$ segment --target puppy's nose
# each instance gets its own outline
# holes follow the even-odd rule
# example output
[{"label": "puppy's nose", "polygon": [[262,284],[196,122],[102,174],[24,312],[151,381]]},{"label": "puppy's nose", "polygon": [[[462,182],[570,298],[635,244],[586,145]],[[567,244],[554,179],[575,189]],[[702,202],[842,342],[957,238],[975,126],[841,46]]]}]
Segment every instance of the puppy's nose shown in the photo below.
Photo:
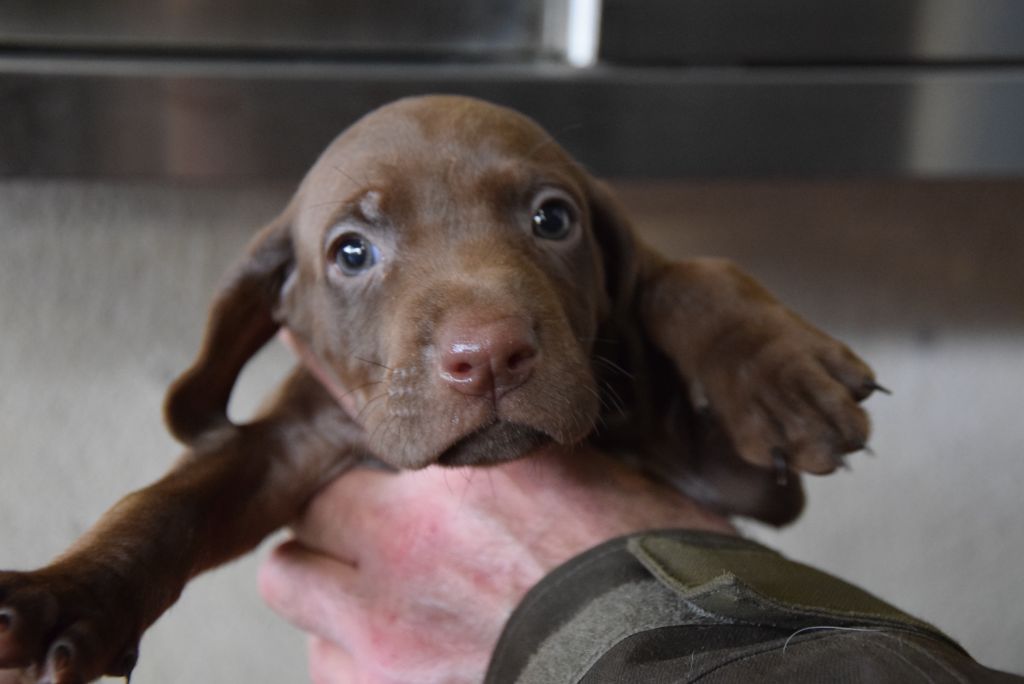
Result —
[{"label": "puppy's nose", "polygon": [[455,390],[471,396],[492,395],[497,399],[523,384],[530,376],[540,355],[537,341],[529,321],[520,317],[508,317],[483,323],[474,323],[456,320],[448,320],[438,332],[437,341],[439,349],[439,371],[441,379]]}]

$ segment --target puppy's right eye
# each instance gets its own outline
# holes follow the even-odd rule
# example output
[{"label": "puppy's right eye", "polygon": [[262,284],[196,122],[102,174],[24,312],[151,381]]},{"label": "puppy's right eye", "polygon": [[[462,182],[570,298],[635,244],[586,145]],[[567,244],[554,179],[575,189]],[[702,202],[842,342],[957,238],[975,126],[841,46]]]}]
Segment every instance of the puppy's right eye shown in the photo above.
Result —
[{"label": "puppy's right eye", "polygon": [[372,243],[359,233],[350,232],[337,237],[331,248],[331,260],[345,275],[354,276],[372,267],[377,262],[378,250]]}]

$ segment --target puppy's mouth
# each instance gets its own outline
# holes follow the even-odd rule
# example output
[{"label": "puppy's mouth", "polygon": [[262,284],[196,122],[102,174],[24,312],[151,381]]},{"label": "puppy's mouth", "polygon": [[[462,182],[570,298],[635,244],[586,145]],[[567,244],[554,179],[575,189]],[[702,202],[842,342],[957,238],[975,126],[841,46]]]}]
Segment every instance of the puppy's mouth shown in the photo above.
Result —
[{"label": "puppy's mouth", "polygon": [[517,459],[551,442],[553,438],[534,428],[512,422],[496,420],[462,437],[440,454],[436,460],[438,464],[449,466],[469,466],[500,463]]}]

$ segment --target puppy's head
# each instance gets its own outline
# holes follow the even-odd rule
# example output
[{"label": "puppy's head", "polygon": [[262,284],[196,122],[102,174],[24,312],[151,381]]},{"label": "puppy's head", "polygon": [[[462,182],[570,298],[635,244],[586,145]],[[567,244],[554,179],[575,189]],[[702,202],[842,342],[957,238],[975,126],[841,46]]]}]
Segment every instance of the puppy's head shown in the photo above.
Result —
[{"label": "puppy's head", "polygon": [[223,419],[223,408],[241,364],[283,324],[290,328],[350,392],[356,420],[364,426],[370,450],[399,467],[492,462],[516,457],[546,443],[573,444],[593,431],[601,406],[590,359],[597,330],[609,310],[607,258],[599,245],[600,217],[595,216],[597,186],[540,127],[514,111],[458,96],[404,99],[371,113],[338,137],[311,169],[285,213],[259,236],[214,308],[204,347],[195,366],[172,389],[168,402],[169,423],[186,442]]}]

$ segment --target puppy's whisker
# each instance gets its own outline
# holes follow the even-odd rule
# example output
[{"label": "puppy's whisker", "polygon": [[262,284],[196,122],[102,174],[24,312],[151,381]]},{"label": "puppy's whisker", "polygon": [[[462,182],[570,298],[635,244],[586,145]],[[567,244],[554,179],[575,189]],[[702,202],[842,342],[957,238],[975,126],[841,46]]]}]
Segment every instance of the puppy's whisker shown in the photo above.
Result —
[{"label": "puppy's whisker", "polygon": [[358,356],[352,355],[351,358],[364,363],[381,368],[390,372],[393,372],[395,369],[382,363],[360,357]]},{"label": "puppy's whisker", "polygon": [[356,387],[345,392],[341,395],[341,398],[347,398],[360,391],[376,385],[380,385],[384,381],[371,381]]},{"label": "puppy's whisker", "polygon": [[621,415],[625,413],[622,405],[611,398],[607,396],[603,396],[601,400],[602,415],[606,413],[609,414],[614,414]]},{"label": "puppy's whisker", "polygon": [[631,380],[635,380],[635,375],[625,369],[621,366],[610,359],[601,355],[593,355],[593,361],[609,369],[617,372]]},{"label": "puppy's whisker", "polygon": [[621,414],[625,414],[626,412],[624,403],[614,390],[609,387],[604,387],[605,392],[599,395],[599,399],[601,403],[602,408],[607,410],[612,413]]},{"label": "puppy's whisker", "polygon": [[525,157],[528,159],[532,159],[542,151],[553,146],[557,147],[559,145],[553,136],[548,136],[547,138],[543,139],[538,143],[528,150],[526,152]]},{"label": "puppy's whisker", "polygon": [[354,418],[358,422],[360,422],[365,413],[371,408],[373,404],[387,396],[387,392],[385,391],[369,399],[363,407]]},{"label": "puppy's whisker", "polygon": [[[588,392],[593,395],[600,400],[601,397],[599,392],[594,388],[587,385],[583,385],[583,388]],[[566,398],[567,402],[572,400],[567,397]]]},{"label": "puppy's whisker", "polygon": [[346,203],[349,200],[345,199],[337,200],[326,201],[318,203],[313,203],[309,205],[309,209],[317,209],[325,207],[339,206]]},{"label": "puppy's whisker", "polygon": [[600,387],[602,394],[610,401],[614,403],[614,408],[619,412],[625,414],[627,402],[614,386],[606,379],[602,378],[598,380],[598,387]]},{"label": "puppy's whisker", "polygon": [[366,184],[364,183],[360,183],[351,175],[340,166],[334,163],[331,167],[335,172],[349,180],[352,184],[358,186]]},{"label": "puppy's whisker", "polygon": [[371,443],[379,442],[378,437],[382,437],[388,434],[390,428],[394,420],[396,420],[396,416],[389,416],[389,417],[376,426],[376,427],[371,433],[368,440]]}]

